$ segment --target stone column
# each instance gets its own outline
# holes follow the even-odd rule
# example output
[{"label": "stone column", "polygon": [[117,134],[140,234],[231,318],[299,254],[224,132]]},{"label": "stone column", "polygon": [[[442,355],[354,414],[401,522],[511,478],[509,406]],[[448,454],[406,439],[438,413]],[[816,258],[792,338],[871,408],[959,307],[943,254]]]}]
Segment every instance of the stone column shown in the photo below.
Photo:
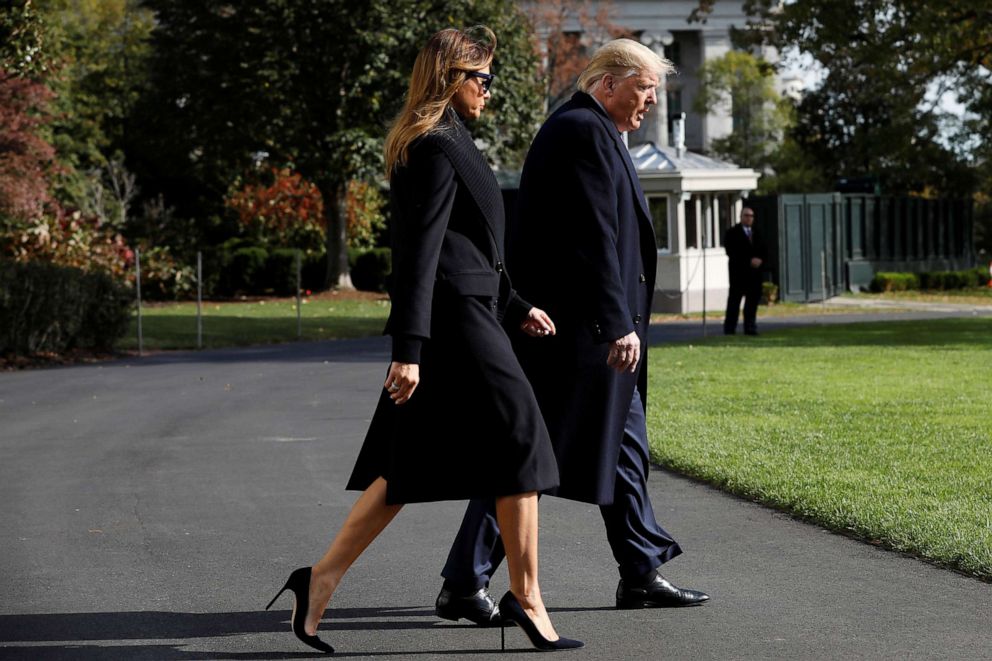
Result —
[{"label": "stone column", "polygon": [[[668,115],[666,85],[666,76],[662,75],[657,92],[658,104],[648,112],[640,128],[631,135],[631,144],[653,143],[658,147],[668,146]],[[674,38],[670,32],[660,33],[646,31],[640,36],[640,41],[658,55],[664,57],[664,47],[673,44]]]},{"label": "stone column", "polygon": [[[712,108],[709,113],[703,117],[702,128],[703,149],[709,151],[712,140],[729,135],[733,129],[732,109],[728,103],[726,107]],[[701,62],[707,62],[725,55],[731,48],[729,33],[724,30],[702,30],[701,35]]]},{"label": "stone column", "polygon": [[672,254],[684,254],[686,250],[685,209],[684,205],[686,201],[684,195],[681,191],[676,191],[668,196],[669,242]]}]

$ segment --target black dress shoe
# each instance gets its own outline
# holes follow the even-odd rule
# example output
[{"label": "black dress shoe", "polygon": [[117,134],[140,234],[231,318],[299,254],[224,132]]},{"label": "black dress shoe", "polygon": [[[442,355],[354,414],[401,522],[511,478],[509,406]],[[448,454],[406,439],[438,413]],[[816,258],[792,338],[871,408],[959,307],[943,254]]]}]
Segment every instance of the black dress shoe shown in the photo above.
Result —
[{"label": "black dress shoe", "polygon": [[663,607],[677,607],[699,605],[709,600],[709,595],[695,590],[678,588],[658,573],[655,578],[643,586],[635,587],[625,587],[623,579],[619,583],[616,596],[616,608],[621,609],[633,609]]},{"label": "black dress shoe", "polygon": [[498,606],[489,593],[487,588],[482,588],[469,596],[458,596],[447,589],[442,589],[436,600],[435,613],[439,618],[454,621],[464,618],[482,627],[499,626],[501,622]]},{"label": "black dress shoe", "polygon": [[757,330],[755,329],[749,329],[745,330],[745,335],[754,336],[758,336],[759,334]]}]

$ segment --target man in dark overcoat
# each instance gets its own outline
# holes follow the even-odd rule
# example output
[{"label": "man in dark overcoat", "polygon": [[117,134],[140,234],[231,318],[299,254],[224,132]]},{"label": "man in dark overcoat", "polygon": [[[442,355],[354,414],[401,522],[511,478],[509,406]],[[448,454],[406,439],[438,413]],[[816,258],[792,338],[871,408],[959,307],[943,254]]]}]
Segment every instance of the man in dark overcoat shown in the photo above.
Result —
[{"label": "man in dark overcoat", "polygon": [[[532,343],[526,337],[514,346],[534,389],[551,436],[559,466],[560,485],[552,495],[599,505],[609,542],[621,572],[615,601],[618,608],[695,605],[708,600],[706,593],[676,587],[657,572],[659,566],[682,552],[675,540],[657,523],[646,488],[649,458],[645,411],[647,382],[646,341],[655,279],[657,252],[649,211],[622,134],[636,128],[655,101],[660,76],[671,71],[671,64],[637,42],[620,38],[599,49],[579,80],[579,91],[546,121],[532,144],[522,172],[517,219],[509,230],[508,266],[520,295],[546,311],[556,323],[557,335]],[[446,579],[435,608],[440,617],[456,620],[463,617],[483,625],[499,620],[487,583],[504,555],[491,502],[471,501],[442,573]]]},{"label": "man in dark overcoat", "polygon": [[756,314],[762,291],[763,268],[767,258],[767,246],[761,233],[754,225],[755,214],[753,208],[744,206],[740,215],[740,222],[727,230],[724,239],[724,246],[728,257],[729,279],[729,289],[724,324],[724,333],[730,335],[735,334],[737,326],[741,300],[744,299],[744,332],[748,335],[757,335]]}]

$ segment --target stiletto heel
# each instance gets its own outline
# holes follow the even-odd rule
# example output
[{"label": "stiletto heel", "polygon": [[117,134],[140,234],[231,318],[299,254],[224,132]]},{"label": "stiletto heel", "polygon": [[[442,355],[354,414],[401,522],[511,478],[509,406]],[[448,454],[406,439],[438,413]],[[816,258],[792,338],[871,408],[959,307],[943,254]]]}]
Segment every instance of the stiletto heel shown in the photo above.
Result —
[{"label": "stiletto heel", "polygon": [[286,590],[292,591],[294,595],[294,605],[291,622],[292,631],[300,641],[313,648],[330,655],[334,652],[334,648],[321,640],[318,636],[306,634],[304,626],[309,608],[309,588],[312,571],[311,567],[303,567],[293,571],[286,583],[266,607],[267,611]]},{"label": "stiletto heel", "polygon": [[507,623],[513,623],[520,627],[528,637],[532,645],[537,649],[543,651],[554,651],[584,648],[584,643],[580,641],[561,637],[554,641],[544,638],[512,592],[508,591],[499,602],[499,610],[502,618],[501,635],[503,652],[505,649],[505,627]]}]

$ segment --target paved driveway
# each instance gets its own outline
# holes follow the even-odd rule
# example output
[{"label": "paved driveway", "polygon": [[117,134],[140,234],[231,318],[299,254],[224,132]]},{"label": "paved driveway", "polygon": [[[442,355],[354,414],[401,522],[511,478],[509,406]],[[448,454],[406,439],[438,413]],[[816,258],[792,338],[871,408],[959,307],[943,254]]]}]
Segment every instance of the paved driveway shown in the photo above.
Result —
[{"label": "paved driveway", "polygon": [[[376,339],[170,355],[67,368],[0,374],[0,659],[283,659],[309,656],[288,631],[289,595],[271,613],[261,610],[292,568],[316,561],[355,497],[343,489],[376,399],[388,357],[384,340]],[[674,581],[711,592],[714,600],[703,608],[617,612],[612,606],[616,575],[596,508],[549,498],[541,502],[542,587],[560,633],[587,641],[586,649],[568,653],[569,659],[787,659],[908,658],[985,659],[992,657],[992,586],[816,528],[663,471],[655,471],[649,484],[658,515],[687,551],[664,569]],[[496,658],[500,633],[437,620],[431,611],[443,559],[464,507],[457,502],[409,506],[355,566],[329,609],[321,631],[342,657],[414,659]],[[514,653],[527,651],[521,631],[507,632]],[[493,587],[498,596],[508,583],[502,571]],[[674,327],[655,331],[661,339],[678,337]]]}]

